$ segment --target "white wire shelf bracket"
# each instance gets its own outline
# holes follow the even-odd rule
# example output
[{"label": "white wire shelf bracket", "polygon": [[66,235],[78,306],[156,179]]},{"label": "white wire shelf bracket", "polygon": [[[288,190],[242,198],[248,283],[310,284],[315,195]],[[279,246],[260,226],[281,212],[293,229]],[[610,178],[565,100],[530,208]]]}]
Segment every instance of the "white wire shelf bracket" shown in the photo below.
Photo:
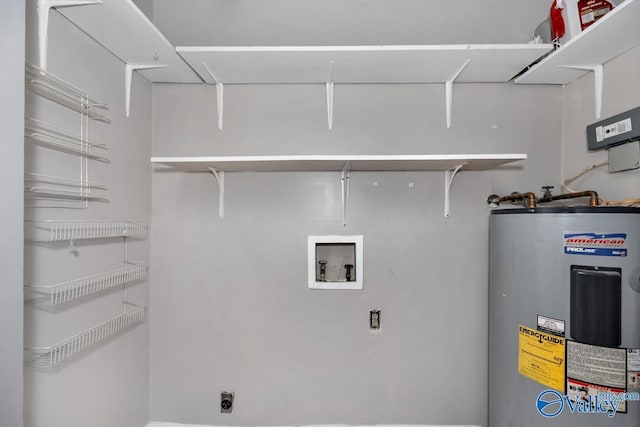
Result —
[{"label": "white wire shelf bracket", "polygon": [[110,164],[110,160],[106,156],[107,146],[104,144],[98,144],[81,136],[64,130],[38,120],[29,118],[25,120],[25,141],[41,146],[66,153]]},{"label": "white wire shelf bracket", "polygon": [[47,220],[45,221],[25,221],[29,226],[25,233],[31,241],[38,242],[53,242],[108,238],[125,237],[141,237],[147,234],[148,229],[148,225],[142,223],[127,221],[103,220],[88,220],[84,221],[70,220]]},{"label": "white wire shelf bracket", "polygon": [[135,308],[97,325],[60,342],[48,347],[37,347],[25,348],[26,361],[28,365],[39,368],[52,368],[77,355],[86,349],[117,334],[122,331],[144,321],[145,317],[145,307],[139,306]]},{"label": "white wire shelf bracket", "polygon": [[34,66],[27,63],[25,69],[26,73],[25,78],[26,85],[32,92],[49,100],[79,113],[83,114],[92,119],[106,123],[111,123],[110,118],[105,114],[108,109],[107,105],[97,101],[81,90],[57,77]]},{"label": "white wire shelf bracket", "polygon": [[72,179],[33,173],[25,173],[25,185],[24,187],[25,199],[69,200],[86,201],[96,201],[108,203],[107,192],[106,185]]},{"label": "white wire shelf bracket", "polygon": [[27,301],[32,304],[43,307],[52,307],[113,288],[118,287],[131,282],[142,279],[146,276],[147,270],[146,265],[130,263],[125,267],[65,282],[48,286],[41,286],[25,285],[25,290],[28,294]]}]

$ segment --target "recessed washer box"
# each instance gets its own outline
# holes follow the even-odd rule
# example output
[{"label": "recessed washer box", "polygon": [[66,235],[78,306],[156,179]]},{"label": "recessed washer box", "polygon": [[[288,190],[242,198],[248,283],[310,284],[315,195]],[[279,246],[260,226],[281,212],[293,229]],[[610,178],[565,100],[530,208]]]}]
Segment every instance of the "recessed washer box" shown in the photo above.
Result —
[{"label": "recessed washer box", "polygon": [[308,288],[313,289],[356,290],[363,288],[363,235],[328,235],[324,236],[310,235],[308,239]]}]

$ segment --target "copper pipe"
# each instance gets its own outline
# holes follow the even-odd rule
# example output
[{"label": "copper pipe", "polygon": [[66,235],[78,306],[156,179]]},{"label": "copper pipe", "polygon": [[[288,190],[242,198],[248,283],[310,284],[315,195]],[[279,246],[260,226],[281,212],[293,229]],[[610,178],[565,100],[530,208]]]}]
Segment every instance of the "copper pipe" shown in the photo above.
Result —
[{"label": "copper pipe", "polygon": [[488,197],[487,202],[489,204],[493,204],[498,205],[502,202],[509,201],[513,202],[524,201],[525,206],[531,209],[536,207],[536,197],[535,193],[529,192],[523,193],[519,193],[515,192],[508,196],[501,197],[497,195],[492,195]]},{"label": "copper pipe", "polygon": [[539,199],[537,203],[544,203],[559,200],[571,199],[576,198],[585,197],[589,197],[589,206],[599,206],[599,198],[597,192],[593,191],[582,191],[584,192],[579,192],[562,194],[549,197],[544,197]]},{"label": "copper pipe", "polygon": [[487,202],[489,204],[499,205],[502,202],[509,201],[513,202],[524,201],[525,206],[530,209],[536,208],[537,203],[545,203],[559,200],[563,200],[584,197],[589,197],[589,206],[599,206],[600,204],[598,193],[594,191],[584,191],[582,192],[578,192],[562,194],[548,197],[544,197],[537,199],[534,193],[530,192],[524,193],[513,193],[508,196],[504,196],[492,195],[488,197]]}]

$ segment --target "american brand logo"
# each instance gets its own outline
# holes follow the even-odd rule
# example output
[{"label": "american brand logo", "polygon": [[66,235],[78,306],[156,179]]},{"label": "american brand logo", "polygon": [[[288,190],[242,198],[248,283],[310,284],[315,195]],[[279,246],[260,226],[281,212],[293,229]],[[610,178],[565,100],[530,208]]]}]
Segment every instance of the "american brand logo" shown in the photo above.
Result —
[{"label": "american brand logo", "polygon": [[564,235],[565,243],[566,246],[579,246],[581,247],[586,246],[598,248],[613,248],[617,247],[619,248],[624,246],[626,242],[626,234],[624,233],[602,234],[590,233],[569,233]]},{"label": "american brand logo", "polygon": [[625,248],[627,235],[626,233],[605,233],[583,232],[565,232],[563,236],[564,244],[563,244],[565,254],[578,255],[615,256],[623,257],[627,256],[627,249]]}]

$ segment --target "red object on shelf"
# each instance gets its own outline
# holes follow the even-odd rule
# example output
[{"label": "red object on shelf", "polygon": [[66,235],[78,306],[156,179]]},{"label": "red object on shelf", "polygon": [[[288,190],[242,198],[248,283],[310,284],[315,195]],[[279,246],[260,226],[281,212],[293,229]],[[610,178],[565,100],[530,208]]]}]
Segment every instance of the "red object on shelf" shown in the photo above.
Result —
[{"label": "red object on shelf", "polygon": [[564,36],[565,32],[565,24],[562,15],[563,4],[562,0],[558,5],[558,0],[554,0],[551,6],[550,11],[550,17],[552,33],[552,40],[557,40]]},{"label": "red object on shelf", "polygon": [[580,0],[577,5],[581,28],[583,30],[587,28],[614,8],[614,5],[608,1],[604,0]]}]

